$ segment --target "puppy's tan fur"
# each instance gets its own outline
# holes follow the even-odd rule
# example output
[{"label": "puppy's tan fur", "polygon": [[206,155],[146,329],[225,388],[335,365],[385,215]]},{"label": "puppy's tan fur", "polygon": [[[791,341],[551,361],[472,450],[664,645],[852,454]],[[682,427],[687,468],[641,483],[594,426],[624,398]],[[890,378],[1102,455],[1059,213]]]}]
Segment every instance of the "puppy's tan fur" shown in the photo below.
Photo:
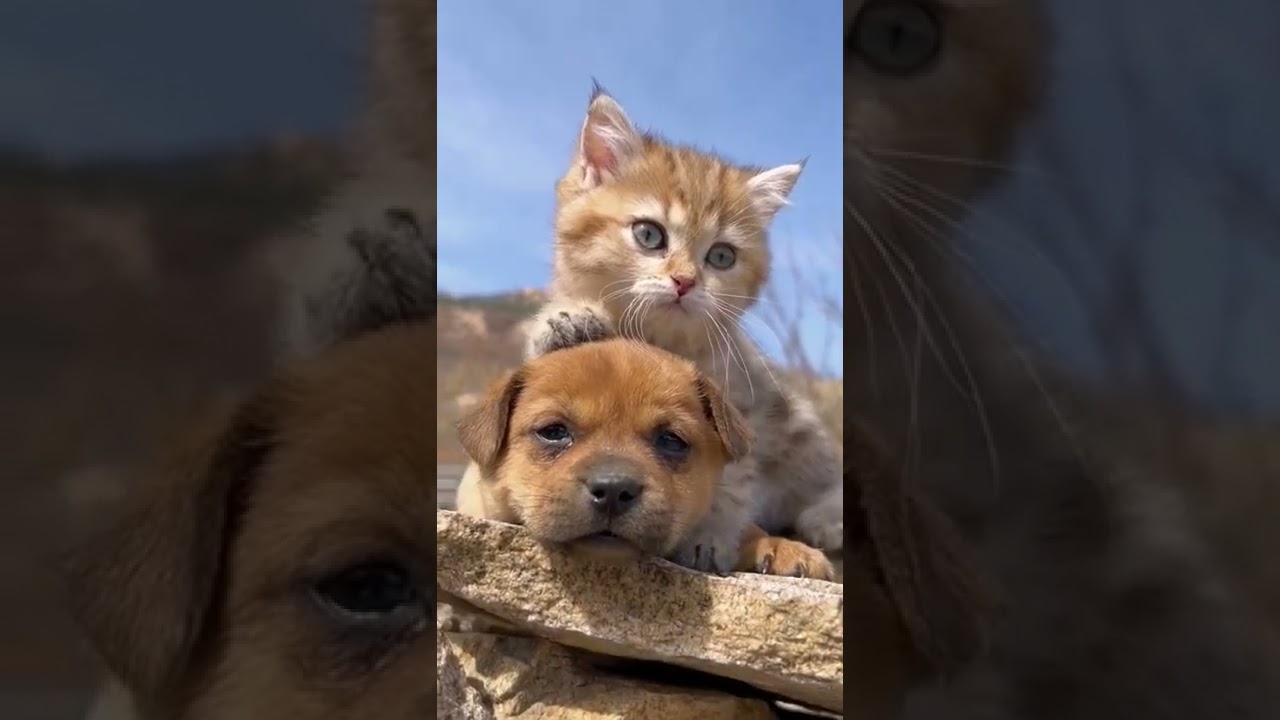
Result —
[{"label": "puppy's tan fur", "polygon": [[[218,414],[189,447],[150,482],[138,487],[127,508],[71,555],[71,600],[92,644],[133,695],[138,718],[173,720],[264,718],[420,718],[430,716],[433,699],[434,638],[428,626],[435,567],[435,324],[389,326],[286,369],[236,408]],[[316,580],[374,558],[396,562],[416,581],[422,607],[392,632],[376,632],[344,622],[311,594]]]},{"label": "puppy's tan fur", "polygon": [[[736,409],[726,402],[719,389],[685,359],[640,342],[617,339],[589,343],[539,356],[495,383],[484,401],[459,424],[462,443],[475,462],[464,477],[458,493],[458,510],[470,515],[525,525],[535,536],[550,542],[594,541],[595,534],[607,529],[631,546],[651,555],[671,556],[709,513],[723,479],[725,466],[750,451],[751,433]],[[798,542],[770,535],[753,525],[742,535],[735,566],[739,570],[834,579],[834,568],[820,551]],[[624,465],[644,489],[632,509],[610,521],[593,510],[584,482],[602,462]],[[665,429],[674,432],[690,445],[687,456],[675,463],[655,449],[654,437]],[[536,432],[551,423],[562,423],[573,435],[568,447],[549,449]]]}]

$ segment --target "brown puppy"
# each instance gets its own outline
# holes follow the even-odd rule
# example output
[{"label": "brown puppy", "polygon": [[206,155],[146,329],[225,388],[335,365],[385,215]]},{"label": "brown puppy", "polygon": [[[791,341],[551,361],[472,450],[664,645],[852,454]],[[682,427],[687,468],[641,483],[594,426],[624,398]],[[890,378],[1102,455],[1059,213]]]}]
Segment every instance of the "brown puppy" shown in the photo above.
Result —
[{"label": "brown puppy", "polygon": [[128,507],[72,554],[70,598],[91,642],[132,694],[140,720],[199,720],[255,718],[377,718],[415,720],[433,715],[435,537],[435,326],[427,324],[391,326],[342,344],[282,372],[243,403],[218,417],[155,481],[138,488]]},{"label": "brown puppy", "polygon": [[[748,452],[751,434],[739,414],[687,359],[636,341],[615,339],[583,344],[537,357],[495,383],[485,400],[459,424],[461,442],[475,462],[464,476],[458,492],[458,510],[464,514],[525,525],[533,535],[547,542],[568,542],[599,549],[636,549],[650,555],[671,557],[711,509],[726,464]],[[834,579],[834,569],[822,552],[798,542],[770,535],[744,520],[737,570]]]}]

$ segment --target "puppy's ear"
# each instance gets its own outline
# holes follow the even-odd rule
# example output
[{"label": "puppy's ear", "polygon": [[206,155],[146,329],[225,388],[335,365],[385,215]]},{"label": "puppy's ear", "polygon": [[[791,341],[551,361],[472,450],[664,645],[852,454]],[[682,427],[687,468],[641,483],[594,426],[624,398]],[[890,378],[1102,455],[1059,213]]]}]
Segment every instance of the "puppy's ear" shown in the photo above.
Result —
[{"label": "puppy's ear", "polygon": [[870,549],[870,559],[928,672],[946,678],[986,649],[990,628],[1001,601],[993,579],[982,570],[958,530],[921,490],[905,485],[878,436],[861,423],[846,418],[844,482],[853,483],[857,497],[854,547]]},{"label": "puppy's ear", "polygon": [[715,428],[730,459],[737,460],[747,455],[754,440],[753,434],[738,410],[726,401],[719,387],[702,375],[698,375],[695,384],[704,412]]},{"label": "puppy's ear", "polygon": [[218,409],[207,427],[177,453],[151,482],[132,489],[118,515],[113,515],[69,553],[65,568],[73,613],[110,670],[142,699],[161,699],[176,691],[183,674],[193,663],[222,578],[229,527],[246,492],[249,480],[263,461],[272,440],[266,402],[256,400],[237,407]]},{"label": "puppy's ear", "polygon": [[511,415],[525,379],[520,371],[508,373],[490,387],[484,400],[461,419],[458,425],[458,431],[461,444],[469,456],[488,474],[500,457],[504,448]]}]

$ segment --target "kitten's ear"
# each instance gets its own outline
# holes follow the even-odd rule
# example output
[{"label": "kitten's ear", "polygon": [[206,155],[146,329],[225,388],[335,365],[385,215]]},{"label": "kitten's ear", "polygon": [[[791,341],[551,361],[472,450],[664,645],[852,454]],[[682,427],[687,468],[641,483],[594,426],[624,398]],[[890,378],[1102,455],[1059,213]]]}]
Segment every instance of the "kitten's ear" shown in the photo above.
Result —
[{"label": "kitten's ear", "polygon": [[805,162],[784,165],[759,172],[746,181],[748,193],[757,211],[767,218],[771,217],[782,207],[788,203],[788,198],[804,168]]},{"label": "kitten's ear", "polygon": [[576,161],[579,165],[582,173],[582,183],[585,189],[597,187],[615,176],[624,165],[639,152],[642,146],[642,137],[633,125],[620,105],[597,83],[594,87],[591,99],[581,131]]}]

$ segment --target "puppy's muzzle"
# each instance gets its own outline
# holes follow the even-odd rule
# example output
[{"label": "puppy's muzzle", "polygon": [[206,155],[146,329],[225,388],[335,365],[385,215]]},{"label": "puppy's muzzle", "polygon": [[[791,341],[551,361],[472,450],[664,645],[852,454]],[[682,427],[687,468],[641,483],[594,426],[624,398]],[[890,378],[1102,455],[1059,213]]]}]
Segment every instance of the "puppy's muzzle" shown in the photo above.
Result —
[{"label": "puppy's muzzle", "polygon": [[588,466],[581,475],[581,481],[585,491],[585,501],[597,516],[611,520],[620,517],[638,505],[645,486],[642,481],[643,473],[638,465],[624,458],[612,457],[600,458]]}]

